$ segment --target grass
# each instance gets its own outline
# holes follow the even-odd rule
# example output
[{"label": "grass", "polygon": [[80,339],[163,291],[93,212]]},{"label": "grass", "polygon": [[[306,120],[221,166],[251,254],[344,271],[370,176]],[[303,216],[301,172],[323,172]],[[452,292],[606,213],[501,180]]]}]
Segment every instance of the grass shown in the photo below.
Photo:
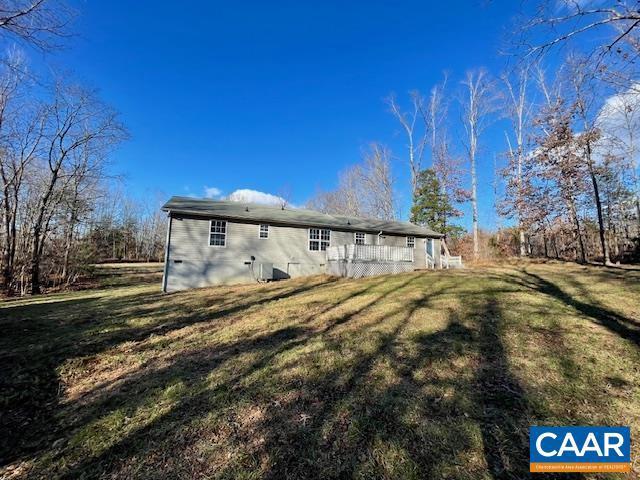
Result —
[{"label": "grass", "polygon": [[459,478],[520,478],[528,476],[528,427],[535,424],[631,425],[635,462],[640,454],[640,272],[555,263],[520,265],[440,272],[425,272],[352,280],[313,277],[268,284],[204,289],[161,295],[157,269],[138,274],[133,268],[117,278],[110,274],[122,267],[106,267],[102,288],[8,301],[0,306],[0,386],[1,396],[0,478],[275,478]]}]

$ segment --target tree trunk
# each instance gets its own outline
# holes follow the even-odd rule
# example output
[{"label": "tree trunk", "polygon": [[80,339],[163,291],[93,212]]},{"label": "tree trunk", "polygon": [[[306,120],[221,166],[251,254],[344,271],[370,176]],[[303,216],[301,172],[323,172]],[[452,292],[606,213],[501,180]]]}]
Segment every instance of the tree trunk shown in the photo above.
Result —
[{"label": "tree trunk", "polygon": [[68,272],[69,268],[69,261],[71,248],[73,240],[73,235],[75,224],[75,214],[72,212],[70,217],[69,226],[65,241],[65,250],[63,260],[63,267],[61,276],[63,281],[67,281]]},{"label": "tree trunk", "polygon": [[40,275],[39,277],[40,269],[40,233],[38,229],[34,229],[33,235],[32,246],[32,250],[30,270],[31,278],[31,294],[33,295],[41,293],[40,282]]},{"label": "tree trunk", "polygon": [[9,212],[10,208],[6,199],[5,201],[5,230],[6,242],[3,249],[3,283],[5,291],[8,296],[11,292],[11,286],[13,278],[13,263],[11,257],[11,243],[12,241],[10,224],[11,224],[10,216]]},{"label": "tree trunk", "polygon": [[599,231],[599,235],[603,257],[603,264],[605,265],[610,264],[610,256],[608,246],[605,235],[606,235],[604,222],[602,205],[600,197],[598,182],[591,160],[591,149],[590,145],[587,145],[587,153],[589,172],[593,188],[594,200],[596,205]]},{"label": "tree trunk", "polygon": [[474,260],[478,260],[479,256],[478,226],[478,216],[477,193],[477,185],[476,170],[475,153],[470,154],[471,160],[471,176],[472,190],[471,194],[472,208],[472,222],[473,244],[473,254]]},{"label": "tree trunk", "polygon": [[575,232],[576,242],[578,247],[576,253],[576,259],[578,262],[583,264],[586,263],[586,256],[584,242],[582,236],[579,219],[574,205],[572,203],[571,209],[574,222],[575,226]]}]

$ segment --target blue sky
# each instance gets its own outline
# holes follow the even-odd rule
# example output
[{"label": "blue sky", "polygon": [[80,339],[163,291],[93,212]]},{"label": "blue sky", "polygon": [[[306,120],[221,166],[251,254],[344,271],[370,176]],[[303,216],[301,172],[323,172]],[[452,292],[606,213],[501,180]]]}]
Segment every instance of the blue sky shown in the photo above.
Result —
[{"label": "blue sky", "polygon": [[[98,88],[103,98],[119,111],[132,136],[114,155],[113,171],[125,174],[129,189],[138,196],[157,193],[204,195],[206,187],[219,189],[224,195],[243,187],[276,194],[289,185],[293,203],[301,205],[319,188],[333,188],[339,171],[360,159],[362,150],[372,140],[388,144],[396,158],[394,167],[405,219],[410,202],[404,138],[382,99],[393,91],[401,96],[413,88],[427,93],[448,69],[451,87],[457,88],[465,70],[482,66],[497,74],[507,60],[498,53],[510,28],[510,21],[521,6],[515,1],[424,2],[354,1],[292,2],[124,2],[77,2],[79,16],[73,28],[77,34],[65,49],[46,61],[72,72],[79,81]],[[480,164],[481,223],[490,227],[494,221],[490,207],[492,199],[493,152],[504,150],[502,127],[496,124],[487,134]],[[454,131],[455,144],[462,148]]]}]

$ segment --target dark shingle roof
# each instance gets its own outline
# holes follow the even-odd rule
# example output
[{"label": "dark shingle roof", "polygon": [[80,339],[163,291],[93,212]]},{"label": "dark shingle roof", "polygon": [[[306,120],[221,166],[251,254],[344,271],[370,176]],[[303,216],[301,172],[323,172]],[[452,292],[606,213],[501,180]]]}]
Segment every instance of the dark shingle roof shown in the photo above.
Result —
[{"label": "dark shingle roof", "polygon": [[172,197],[162,208],[162,210],[178,214],[233,219],[238,220],[310,227],[321,227],[351,231],[382,232],[386,233],[425,237],[441,237],[442,235],[428,228],[405,222],[368,219],[338,215],[331,215],[309,210],[288,208],[283,209],[277,206],[271,206],[238,202],[203,199],[196,199],[188,197]]}]

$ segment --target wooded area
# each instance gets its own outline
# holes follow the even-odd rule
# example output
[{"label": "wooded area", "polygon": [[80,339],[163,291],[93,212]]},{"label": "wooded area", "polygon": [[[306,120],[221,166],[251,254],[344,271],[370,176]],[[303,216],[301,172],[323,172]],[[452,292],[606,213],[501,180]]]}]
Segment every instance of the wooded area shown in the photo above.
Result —
[{"label": "wooded area", "polygon": [[[406,152],[398,156],[407,163],[413,197],[411,213],[412,222],[427,224],[443,232],[455,251],[477,259],[495,256],[541,256],[583,262],[639,261],[640,255],[640,215],[638,157],[640,130],[640,91],[636,61],[640,52],[639,18],[633,2],[604,2],[597,8],[587,8],[580,2],[538,2],[535,15],[523,17],[513,28],[517,33],[506,58],[507,68],[497,75],[480,68],[471,70],[454,86],[446,73],[443,82],[434,86],[427,97],[416,90],[407,93],[406,108],[394,93],[386,101],[389,111],[398,122],[398,134],[406,139]],[[340,186],[336,191],[320,193],[311,205],[323,204],[323,211],[379,217],[379,210],[363,208],[352,197],[359,198],[351,186],[361,166],[355,166],[340,175]],[[477,170],[494,171],[494,204],[479,206]],[[489,127],[504,134],[504,149],[490,152],[484,138]],[[497,231],[480,233],[479,211],[491,212],[497,219]],[[462,216],[461,206],[470,201],[471,234],[467,236],[455,220]],[[386,175],[384,185],[394,185],[391,166],[395,157],[385,148]],[[397,201],[397,191],[385,191],[386,202]]]},{"label": "wooded area", "polygon": [[109,259],[161,260],[164,222],[160,215],[158,200],[140,202],[126,197],[117,179],[109,177],[106,169],[111,151],[128,136],[115,111],[101,100],[96,92],[77,83],[62,74],[38,75],[31,69],[23,48],[34,47],[45,52],[55,47],[54,41],[65,36],[73,13],[62,4],[42,0],[34,2],[2,2],[0,26],[4,40],[18,42],[0,60],[0,160],[2,233],[1,256],[3,290],[7,293],[39,293],[42,288],[72,283],[88,271],[92,264]]}]

